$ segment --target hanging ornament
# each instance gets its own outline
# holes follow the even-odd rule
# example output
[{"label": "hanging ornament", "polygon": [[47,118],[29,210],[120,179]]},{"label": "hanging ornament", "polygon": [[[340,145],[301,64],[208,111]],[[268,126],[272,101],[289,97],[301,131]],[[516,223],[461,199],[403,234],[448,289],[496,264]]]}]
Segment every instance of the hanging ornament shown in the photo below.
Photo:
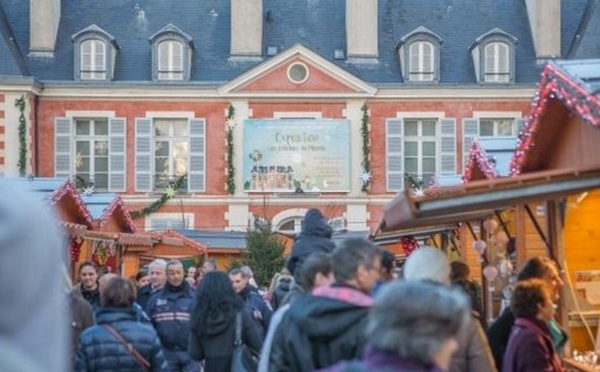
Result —
[{"label": "hanging ornament", "polygon": [[412,190],[412,195],[414,198],[418,198],[423,197],[425,196],[425,192],[422,187],[418,187]]},{"label": "hanging ornament", "polygon": [[364,186],[370,182],[371,178],[371,173],[367,171],[364,171],[361,176],[360,178]]},{"label": "hanging ornament", "polygon": [[473,243],[473,247],[475,251],[481,255],[484,253],[487,246],[487,245],[484,241],[480,240],[478,240]]},{"label": "hanging ornament", "polygon": [[504,246],[507,244],[509,240],[508,236],[505,231],[501,231],[497,233],[494,238],[496,244],[503,246]]},{"label": "hanging ornament", "polygon": [[406,236],[401,239],[401,241],[402,247],[407,257],[415,250],[419,247],[417,240],[414,237],[410,236]]},{"label": "hanging ornament", "polygon": [[81,252],[81,246],[83,242],[83,239],[71,239],[70,250],[70,255],[71,263],[74,264],[78,262],[80,258]]},{"label": "hanging ornament", "polygon": [[494,281],[498,275],[498,269],[494,266],[488,266],[483,269],[483,274],[488,281],[490,283]]},{"label": "hanging ornament", "polygon": [[168,186],[165,190],[165,194],[168,199],[170,199],[174,197],[176,193],[176,191],[174,187],[172,186]]},{"label": "hanging ornament", "polygon": [[489,233],[492,233],[497,229],[498,225],[497,221],[493,219],[486,219],[483,224],[484,229]]},{"label": "hanging ornament", "polygon": [[503,276],[507,276],[511,274],[513,269],[513,265],[512,264],[509,260],[505,259],[504,259],[500,261],[499,266],[500,270],[500,274]]}]

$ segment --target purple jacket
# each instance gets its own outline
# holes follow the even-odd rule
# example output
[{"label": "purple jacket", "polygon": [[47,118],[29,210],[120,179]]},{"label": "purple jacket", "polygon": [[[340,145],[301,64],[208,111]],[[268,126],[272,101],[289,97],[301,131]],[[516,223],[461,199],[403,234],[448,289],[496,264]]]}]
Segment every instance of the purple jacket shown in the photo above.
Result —
[{"label": "purple jacket", "polygon": [[338,363],[328,368],[317,371],[318,372],[371,372],[375,371],[380,372],[443,372],[442,370],[432,365],[426,365],[416,361],[403,358],[395,354],[369,346],[366,346],[362,361],[346,361]]},{"label": "purple jacket", "polygon": [[511,332],[503,362],[503,372],[524,372],[533,371],[546,372],[564,371],[557,353],[554,347],[548,327],[546,323],[537,319],[517,318]]}]

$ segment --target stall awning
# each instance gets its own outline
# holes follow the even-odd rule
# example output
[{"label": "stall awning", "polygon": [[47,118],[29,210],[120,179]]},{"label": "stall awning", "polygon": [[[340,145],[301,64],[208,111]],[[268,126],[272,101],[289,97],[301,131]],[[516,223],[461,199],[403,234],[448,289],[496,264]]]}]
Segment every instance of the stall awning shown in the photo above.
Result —
[{"label": "stall awning", "polygon": [[560,170],[536,172],[509,178],[505,178],[477,181],[464,185],[445,188],[441,188],[437,194],[419,198],[412,197],[408,190],[398,196],[386,206],[381,226],[383,230],[390,230],[409,227],[413,225],[432,226],[441,221],[452,222],[468,221],[474,219],[477,214],[484,214],[491,211],[534,202],[563,198],[569,195],[600,187],[600,169],[592,170]]},{"label": "stall awning", "polygon": [[430,236],[435,234],[442,233],[454,230],[459,227],[458,223],[452,223],[450,224],[439,225],[433,226],[429,226],[418,228],[413,228],[399,229],[388,232],[383,232],[375,236],[373,236],[372,240],[378,243],[383,244],[397,242],[403,237],[408,236],[417,237],[426,236]]}]

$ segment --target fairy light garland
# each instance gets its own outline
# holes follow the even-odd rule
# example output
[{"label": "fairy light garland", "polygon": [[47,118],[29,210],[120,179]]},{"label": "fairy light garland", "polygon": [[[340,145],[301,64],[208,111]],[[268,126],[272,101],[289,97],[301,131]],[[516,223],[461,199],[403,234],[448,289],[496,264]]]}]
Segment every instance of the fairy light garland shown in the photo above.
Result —
[{"label": "fairy light garland", "polygon": [[463,172],[462,178],[463,184],[472,180],[473,171],[477,165],[481,171],[487,179],[492,179],[498,177],[499,175],[495,167],[492,162],[490,162],[486,152],[481,145],[477,139],[475,139],[472,144],[469,150],[468,162]]}]

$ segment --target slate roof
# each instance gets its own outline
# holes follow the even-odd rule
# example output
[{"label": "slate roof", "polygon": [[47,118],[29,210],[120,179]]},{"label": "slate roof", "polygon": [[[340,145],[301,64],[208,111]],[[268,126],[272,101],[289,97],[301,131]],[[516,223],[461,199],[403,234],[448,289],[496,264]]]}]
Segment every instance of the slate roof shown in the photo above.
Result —
[{"label": "slate roof", "polygon": [[585,8],[581,20],[575,33],[567,56],[570,59],[577,59],[600,58],[600,41],[599,37],[600,33],[600,0],[588,0]]},{"label": "slate roof", "polygon": [[[402,37],[419,27],[425,27],[443,38],[441,46],[441,84],[477,84],[469,48],[477,38],[494,28],[499,28],[518,38],[516,84],[532,84],[538,81],[540,70],[535,59],[524,0],[379,0],[379,59],[337,60],[333,58],[335,49],[346,49],[345,28],[345,0],[264,0],[263,58],[230,58],[230,0],[193,1],[151,0],[90,0],[62,1],[61,18],[54,58],[29,57],[29,1],[0,0],[1,5],[31,75],[42,81],[74,81],[73,35],[94,23],[114,36],[120,47],[116,62],[114,81],[106,84],[117,84],[124,82],[151,83],[152,51],[148,39],[163,27],[171,23],[193,38],[194,45],[191,78],[192,84],[220,84],[228,81],[267,59],[266,48],[275,45],[280,52],[296,44],[300,43],[362,79],[373,84],[398,84],[402,80],[397,48]],[[586,2],[582,0],[562,0],[563,51],[567,51],[580,22]],[[2,63],[7,45],[5,37],[0,39],[0,76],[14,73],[14,63]]]},{"label": "slate roof", "polygon": [[0,5],[0,74],[11,76],[19,76],[28,75],[28,72],[16,42],[12,31],[7,20],[5,13]]}]

